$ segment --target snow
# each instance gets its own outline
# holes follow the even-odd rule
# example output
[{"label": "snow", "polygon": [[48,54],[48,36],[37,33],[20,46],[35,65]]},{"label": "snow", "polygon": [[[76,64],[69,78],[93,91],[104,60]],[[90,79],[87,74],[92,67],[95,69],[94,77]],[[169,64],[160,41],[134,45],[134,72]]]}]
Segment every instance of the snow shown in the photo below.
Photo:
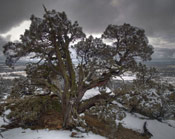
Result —
[{"label": "snow", "polygon": [[3,76],[9,76],[11,74],[23,75],[24,77],[26,74],[26,72],[24,71],[15,71],[13,72],[1,72],[0,75]]},{"label": "snow", "polygon": [[19,78],[19,76],[9,76],[7,77],[3,77],[1,78],[6,79],[13,80]]},{"label": "snow", "polygon": [[106,88],[106,93],[110,93],[111,91],[111,89],[107,87]]},{"label": "snow", "polygon": [[139,114],[133,114],[126,112],[126,116],[122,121],[116,120],[116,124],[117,124],[121,123],[124,127],[137,131],[141,133],[143,133],[143,126],[146,121],[147,123],[147,128],[152,135],[151,139],[175,139],[175,127],[172,127],[175,125],[175,121],[173,120],[169,120],[161,122],[157,121],[158,120],[153,120],[149,119],[146,117]]},{"label": "snow", "polygon": [[175,128],[175,120],[166,120],[166,123]]},{"label": "snow", "polygon": [[130,114],[132,113],[127,113],[126,111],[126,117],[122,120],[121,121],[117,120],[116,119],[117,124],[122,123],[123,126],[127,128],[132,129],[141,133],[143,132],[143,127],[145,120],[143,120],[134,115]]},{"label": "snow", "polygon": [[[71,139],[70,135],[73,133],[71,131],[65,130],[50,130],[46,129],[42,130],[35,130],[27,129],[17,128],[13,128],[15,129],[8,130],[4,132],[1,132],[3,139]],[[74,131],[73,132],[76,132],[79,137],[83,139],[105,139],[105,138],[99,135],[93,134],[92,132],[86,133],[81,133]],[[0,117],[0,126],[3,125],[7,125],[6,121],[5,123],[2,117]],[[11,110],[7,110],[4,114],[8,114],[10,111]],[[0,139],[2,138],[0,135]]]},{"label": "snow", "polygon": [[82,99],[83,100],[85,100],[93,97],[99,94],[100,94],[98,87],[94,88],[93,88],[86,91]]},{"label": "snow", "polygon": [[9,109],[5,111],[4,114],[6,115],[10,114],[11,110]]},{"label": "snow", "polygon": [[[36,130],[26,129],[18,128],[14,128],[1,133],[3,137],[3,139],[71,139],[70,135],[73,133],[71,131],[65,130],[50,130],[46,129],[42,130]],[[73,132],[76,132],[79,137],[83,139],[105,139],[105,138],[99,135],[93,134],[92,132],[86,133],[82,133],[74,131]],[[8,123],[4,121],[2,117],[0,117],[0,128],[3,125],[7,125]],[[8,110],[3,113],[6,115],[8,114],[12,111]],[[6,121],[6,117],[4,117],[5,119]],[[0,135],[0,139],[2,138]]]},{"label": "snow", "polygon": [[126,75],[128,74],[124,75],[120,77],[119,76],[113,77],[113,80],[118,80],[131,81],[137,78],[136,77],[135,75]]},{"label": "snow", "polygon": [[[82,139],[104,139],[106,138],[99,135],[97,135],[91,132],[87,133],[82,133],[75,131],[61,130],[47,130],[49,129],[37,130],[26,129],[18,128],[13,128],[15,129],[11,129],[4,132],[0,132],[3,137],[3,138],[0,135],[0,139],[2,138],[3,139],[69,139],[73,138],[69,136],[73,133],[71,132],[75,132],[76,132],[78,137]],[[8,109],[3,113],[4,117],[0,117],[0,128],[3,125],[7,125],[9,122],[6,117],[11,111]]]},{"label": "snow", "polygon": [[155,120],[150,120],[149,122],[148,120],[148,125],[147,127],[149,130],[153,135],[154,136],[150,138],[153,139],[175,139],[175,128],[168,126],[168,125]]},{"label": "snow", "polygon": [[[165,120],[161,122],[159,121],[150,119],[140,114],[134,113],[124,112],[126,113],[126,117],[120,121],[121,120],[116,120],[116,122],[117,126],[120,122],[124,127],[134,130],[138,132],[143,133],[143,126],[146,121],[147,123],[147,128],[152,135],[151,139],[175,139],[175,120]],[[70,135],[73,133],[71,131],[63,130],[51,130],[51,131],[47,129],[43,130],[34,130],[28,129],[16,128],[0,133],[2,134],[4,138],[2,139],[71,139]],[[80,138],[89,139],[105,139],[105,138],[99,135],[94,134],[90,132],[88,133],[79,133],[78,131],[78,135]],[[99,89],[98,87],[91,89],[87,91],[86,92],[82,99],[83,100],[85,100],[100,94]],[[154,89],[151,89],[144,92],[147,96],[149,98],[156,99],[156,102],[159,102],[158,95]],[[136,77],[133,75],[128,75],[130,74],[122,76],[123,79],[128,81],[132,81]],[[0,126],[3,125],[7,125],[9,121],[8,120],[5,116],[4,117],[4,118],[0,117]],[[124,107],[124,106],[116,101],[113,101],[113,104],[117,104],[120,108]],[[21,75],[25,75],[25,73],[23,72],[16,72],[13,74]],[[2,115],[7,115],[11,112],[10,110],[6,110]],[[109,93],[112,91],[108,88],[106,88],[106,92]],[[2,73],[1,76],[3,76],[7,74],[9,75],[12,73]],[[118,80],[123,80],[119,77],[116,77],[113,79]],[[127,96],[128,98],[131,96]]]},{"label": "snow", "polygon": [[0,117],[0,127],[2,125],[6,125],[8,123],[5,123],[3,117]]},{"label": "snow", "polygon": [[[142,133],[143,133],[143,126],[146,121],[147,123],[147,128],[152,135],[151,139],[175,139],[175,121],[173,120],[165,120],[162,122],[155,120],[150,119],[147,117],[137,113],[133,113],[125,112],[126,113],[126,117],[120,121],[121,120],[116,120],[116,124],[118,125],[120,123],[125,127],[136,131]],[[51,130],[51,131],[47,129],[41,130],[34,130],[28,129],[16,128],[0,133],[2,134],[4,138],[2,139],[71,139],[70,135],[73,133],[70,131],[64,130]],[[90,132],[88,133],[82,133],[78,132],[78,134],[77,134],[80,138],[85,139],[105,139],[105,138],[99,135],[94,134]],[[100,93],[98,90],[98,88],[94,88],[92,89],[91,89],[86,92],[89,95],[85,98],[93,96],[98,93]],[[4,121],[2,117],[0,117],[0,126],[8,123]],[[2,114],[6,115],[10,113],[12,111],[8,110],[7,110]],[[119,103],[120,107],[123,107],[124,106],[116,101],[112,102],[118,105]],[[6,117],[3,118],[7,121]],[[75,132],[77,133],[76,131],[72,131]],[[91,96],[90,94],[91,92]],[[1,135],[0,137],[1,139]]]},{"label": "snow", "polygon": [[[44,130],[35,130],[25,129],[25,130],[21,128],[14,128],[16,129],[9,130],[5,132],[2,133],[2,134],[4,138],[2,139],[71,139],[70,135],[71,135],[72,132],[71,131],[61,130],[52,130],[50,131],[46,129]],[[85,134],[87,133],[78,133],[79,136],[84,139],[105,139],[104,137],[91,133]]]},{"label": "snow", "polygon": [[12,72],[4,72],[0,73],[0,77],[4,79],[8,79],[12,80],[20,77],[21,76],[26,76],[26,72],[24,71],[16,71]]},{"label": "snow", "polygon": [[[86,91],[82,99],[83,100],[85,100],[93,97],[99,94],[100,94],[99,88],[97,87],[90,89]],[[111,93],[111,89],[107,87],[105,89],[106,93]]]},{"label": "snow", "polygon": [[116,101],[113,101],[112,104],[116,104],[117,105],[121,108],[124,108],[124,106],[120,103]]},{"label": "snow", "polygon": [[10,121],[6,118],[6,114],[7,115],[12,111],[8,109],[9,110],[7,110],[1,115],[4,115],[4,117],[1,117],[0,115],[0,127],[3,125],[7,125]]}]

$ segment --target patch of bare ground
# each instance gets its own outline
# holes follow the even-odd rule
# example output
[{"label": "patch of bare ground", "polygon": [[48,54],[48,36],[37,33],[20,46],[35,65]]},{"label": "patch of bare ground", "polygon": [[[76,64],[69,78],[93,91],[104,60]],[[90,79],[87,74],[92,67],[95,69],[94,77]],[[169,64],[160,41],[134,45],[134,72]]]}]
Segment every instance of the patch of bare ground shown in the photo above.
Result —
[{"label": "patch of bare ground", "polygon": [[141,135],[143,134],[137,132],[130,129],[125,128],[121,126],[119,126],[117,132],[116,137],[114,138],[119,139],[147,139],[151,138],[145,135]]}]

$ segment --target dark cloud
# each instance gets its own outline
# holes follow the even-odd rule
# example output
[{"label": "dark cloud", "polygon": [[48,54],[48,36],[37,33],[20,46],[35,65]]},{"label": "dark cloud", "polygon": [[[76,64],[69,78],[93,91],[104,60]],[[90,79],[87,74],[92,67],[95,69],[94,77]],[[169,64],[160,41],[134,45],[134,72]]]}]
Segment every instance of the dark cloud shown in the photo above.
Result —
[{"label": "dark cloud", "polygon": [[[0,5],[0,32],[3,33],[9,30],[11,27],[19,25],[23,20],[27,20],[29,19],[31,14],[35,14],[39,15],[43,12],[42,5],[46,3],[46,0],[37,0],[33,1],[27,0],[1,0]],[[48,0],[47,3],[51,3],[56,2],[56,0]]]},{"label": "dark cloud", "polygon": [[114,23],[115,19],[117,19],[119,16],[119,12],[117,8],[112,6],[111,1],[112,0],[75,0],[78,2],[74,3],[73,2],[73,7],[71,15],[73,15],[70,17],[75,17],[83,27],[85,30],[86,31],[90,33],[100,33],[104,31],[108,24]]},{"label": "dark cloud", "polygon": [[24,0],[12,0],[14,1],[8,0],[3,0],[1,1],[0,10],[0,32],[3,33],[10,29],[11,27],[16,26],[24,20],[25,20],[29,19],[31,14],[34,14],[38,16],[41,16],[44,11],[43,12],[42,4],[47,5],[45,6],[49,9],[55,9],[59,11],[66,11],[67,14],[74,20],[78,20],[83,27],[84,27],[86,31],[93,32],[98,32],[104,30],[104,24],[106,28],[106,25],[112,22],[112,20],[116,18],[117,13],[118,13],[116,8],[111,6],[110,2],[106,0],[63,0],[65,1],[59,0],[38,0],[34,1]]},{"label": "dark cloud", "polygon": [[78,20],[80,24],[86,32],[93,33],[100,33],[104,31],[105,27],[109,24],[123,24],[124,22],[132,24],[132,25],[140,27],[146,30],[146,34],[151,37],[156,37],[164,40],[171,43],[175,44],[175,1],[173,0],[37,0],[33,1],[27,0],[1,0],[0,7],[0,33],[6,32],[8,30],[12,27],[17,25],[24,20],[29,19],[30,15],[34,14],[38,16],[41,16],[43,12],[42,4],[44,4],[50,9],[55,9],[59,11],[66,11],[69,17],[74,20]]},{"label": "dark cloud", "polygon": [[0,37],[0,61],[4,60],[5,58],[3,54],[3,46],[6,42],[7,44],[7,40],[8,41],[10,36],[7,37],[9,38],[6,38]]},{"label": "dark cloud", "polygon": [[[121,22],[128,22],[134,25],[144,28],[149,36],[160,37],[166,40],[175,42],[174,41],[175,35],[175,1],[173,0],[131,0],[133,1],[128,0],[124,0],[119,6],[121,7],[125,7],[125,9],[120,8],[122,18]],[[115,1],[117,0],[113,0]],[[121,1],[123,0],[119,0]]]},{"label": "dark cloud", "polygon": [[3,46],[7,41],[9,39],[1,37],[0,38],[0,52],[4,51],[3,50]]}]

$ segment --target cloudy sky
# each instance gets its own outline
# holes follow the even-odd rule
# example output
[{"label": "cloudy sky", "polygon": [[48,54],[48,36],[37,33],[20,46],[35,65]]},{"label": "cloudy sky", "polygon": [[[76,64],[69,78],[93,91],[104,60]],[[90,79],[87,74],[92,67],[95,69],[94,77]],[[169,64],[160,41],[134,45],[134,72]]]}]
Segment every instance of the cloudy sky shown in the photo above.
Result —
[{"label": "cloudy sky", "polygon": [[[0,0],[0,45],[4,44],[9,39],[13,41],[19,38],[19,34],[23,33],[25,28],[28,28],[30,24],[29,17],[30,19],[31,14],[41,17],[44,12],[42,6],[43,3],[48,9],[55,9],[58,11],[65,11],[69,17],[74,21],[77,20],[83,28],[86,33],[95,34],[102,33],[108,24],[115,24],[119,25],[125,23],[130,23],[131,25],[139,27],[145,29],[147,35],[151,43],[155,48],[156,53],[155,57],[175,57],[175,0],[31,0]],[[3,49],[0,46],[0,51]]]}]

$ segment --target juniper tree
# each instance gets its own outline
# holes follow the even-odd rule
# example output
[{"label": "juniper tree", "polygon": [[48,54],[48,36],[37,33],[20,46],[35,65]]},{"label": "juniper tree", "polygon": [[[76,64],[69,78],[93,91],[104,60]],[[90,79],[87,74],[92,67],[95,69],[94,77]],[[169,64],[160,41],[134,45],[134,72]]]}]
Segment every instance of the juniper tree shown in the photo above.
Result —
[{"label": "juniper tree", "polygon": [[[119,76],[125,72],[131,70],[137,66],[136,58],[140,58],[142,60],[150,60],[153,50],[151,44],[150,46],[146,36],[144,30],[127,24],[119,25],[109,25],[105,30],[100,39],[92,36],[87,37],[77,22],[72,23],[66,16],[65,12],[56,12],[55,10],[49,11],[45,8],[45,13],[42,19],[32,15],[30,28],[22,35],[21,34],[20,42],[8,42],[4,47],[4,53],[6,56],[6,63],[11,66],[22,57],[27,56],[35,59],[35,62],[29,63],[26,67],[27,78],[30,79],[31,85],[39,86],[45,88],[58,95],[62,103],[63,123],[63,127],[67,128],[73,125],[73,118],[78,113],[84,112],[87,109],[94,105],[98,100],[110,97],[110,95],[106,93],[96,96],[85,103],[81,100],[87,90],[97,87],[103,86],[114,76]],[[71,53],[74,50],[76,56],[73,63]],[[106,43],[107,41],[112,43]]]}]

